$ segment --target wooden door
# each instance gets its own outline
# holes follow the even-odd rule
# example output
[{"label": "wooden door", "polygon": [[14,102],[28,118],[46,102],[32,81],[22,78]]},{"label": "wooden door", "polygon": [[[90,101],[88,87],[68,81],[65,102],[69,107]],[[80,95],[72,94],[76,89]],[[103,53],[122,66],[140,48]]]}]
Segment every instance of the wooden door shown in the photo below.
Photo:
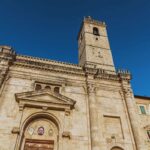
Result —
[{"label": "wooden door", "polygon": [[24,150],[54,150],[54,141],[50,141],[38,140],[32,140],[28,139],[27,141],[26,139]]}]

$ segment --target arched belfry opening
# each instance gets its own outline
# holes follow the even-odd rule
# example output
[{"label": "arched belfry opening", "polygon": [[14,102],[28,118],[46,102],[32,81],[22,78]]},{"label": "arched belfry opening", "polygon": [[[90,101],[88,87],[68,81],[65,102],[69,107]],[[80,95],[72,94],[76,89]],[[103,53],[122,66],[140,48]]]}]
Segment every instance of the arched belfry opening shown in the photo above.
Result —
[{"label": "arched belfry opening", "polygon": [[47,114],[37,114],[27,119],[24,124],[22,128],[20,140],[19,145],[19,150],[58,150],[59,134],[59,126],[57,120],[51,116],[50,116]]},{"label": "arched belfry opening", "polygon": [[93,27],[93,34],[99,36],[99,29],[97,27]]}]

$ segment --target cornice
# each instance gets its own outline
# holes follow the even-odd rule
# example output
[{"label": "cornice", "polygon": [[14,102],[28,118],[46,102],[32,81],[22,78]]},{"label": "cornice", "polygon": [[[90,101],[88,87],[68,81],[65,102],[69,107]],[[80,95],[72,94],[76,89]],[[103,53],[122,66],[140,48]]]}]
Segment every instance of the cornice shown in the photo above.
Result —
[{"label": "cornice", "polygon": [[70,63],[66,62],[57,61],[43,58],[35,57],[24,55],[17,55],[16,57],[16,61],[23,61],[21,62],[27,61],[40,62],[40,63],[51,64],[59,65],[60,67],[60,65],[68,67],[78,68],[82,69],[82,67],[77,64]]},{"label": "cornice", "polygon": [[84,76],[84,73],[82,67],[78,65],[64,62],[55,61],[47,59],[40,58],[36,57],[25,56],[21,55],[17,55],[16,60],[17,61],[14,61],[13,65],[16,66],[21,67],[25,67],[34,69],[38,69],[47,71],[58,72],[70,74],[81,75],[79,76]]},{"label": "cornice", "polygon": [[98,25],[105,27],[106,27],[106,26],[105,22],[99,21],[94,19],[89,16],[88,17],[84,17],[84,21],[82,22],[94,24],[100,26]]},{"label": "cornice", "polygon": [[128,71],[124,71],[120,70],[116,72],[108,73],[108,71],[103,69],[98,69],[86,67],[74,67],[64,64],[66,65],[59,64],[58,62],[56,63],[48,63],[40,62],[29,60],[24,60],[16,59],[16,60],[13,64],[13,66],[25,68],[37,69],[41,70],[54,72],[68,74],[72,75],[85,76],[89,76],[89,75],[94,77],[94,79],[103,79],[107,80],[122,81],[130,81],[131,79],[131,75]]},{"label": "cornice", "polygon": [[92,18],[89,16],[88,17],[84,17],[84,20],[82,22],[80,26],[79,32],[77,36],[77,38],[78,40],[82,29],[84,25],[84,23],[95,24],[93,25],[99,26],[106,27],[106,23],[101,21],[96,20]]},{"label": "cornice", "polygon": [[128,71],[124,71],[120,70],[116,72],[114,70],[113,72],[109,70],[100,69],[89,67],[91,66],[86,66],[82,67],[76,64],[74,64],[63,62],[57,61],[41,58],[29,56],[15,54],[14,51],[10,51],[10,49],[6,49],[8,47],[5,47],[5,50],[3,47],[2,51],[3,49],[2,54],[7,54],[7,58],[6,55],[1,55],[0,57],[3,57],[0,59],[8,59],[8,56],[11,54],[13,59],[14,57],[16,58],[11,60],[11,66],[9,63],[9,66],[13,68],[14,67],[28,68],[33,69],[40,70],[57,73],[61,73],[73,75],[86,77],[89,76],[93,76],[93,79],[103,79],[107,80],[124,81],[130,81],[131,79],[131,75]]},{"label": "cornice", "polygon": [[21,67],[24,68],[24,67],[26,68],[37,69],[45,71],[57,72],[58,73],[72,74],[82,76],[84,76],[84,74],[83,70],[74,68],[71,68],[63,66],[49,64],[45,64],[36,62],[26,62],[22,63],[18,62],[14,62],[13,66]]},{"label": "cornice", "polygon": [[130,81],[131,79],[131,75],[129,71],[123,70],[119,70],[116,72],[108,73],[107,70],[102,69],[98,69],[85,67],[84,69],[86,76],[90,75],[94,75],[94,78],[97,79],[102,79],[109,80],[120,81],[124,80],[125,81]]}]

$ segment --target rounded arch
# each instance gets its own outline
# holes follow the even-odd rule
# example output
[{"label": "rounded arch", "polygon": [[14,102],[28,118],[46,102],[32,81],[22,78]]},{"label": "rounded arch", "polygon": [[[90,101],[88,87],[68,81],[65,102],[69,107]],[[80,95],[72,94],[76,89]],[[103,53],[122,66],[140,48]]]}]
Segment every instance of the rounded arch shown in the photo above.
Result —
[{"label": "rounded arch", "polygon": [[23,145],[25,144],[25,135],[24,135],[28,127],[29,126],[34,122],[35,122],[41,119],[42,120],[46,120],[51,122],[56,126],[58,135],[59,136],[61,125],[60,127],[60,123],[57,117],[56,118],[53,114],[45,112],[39,112],[35,113],[27,117],[22,124],[20,134],[19,143],[18,141],[18,146],[20,150],[23,149]]},{"label": "rounded arch", "polygon": [[93,34],[95,35],[99,35],[99,29],[97,27],[93,27]]},{"label": "rounded arch", "polygon": [[60,128],[60,123],[57,117],[56,118],[53,114],[49,113],[41,112],[37,112],[39,113],[35,113],[31,115],[25,119],[22,125],[21,132],[23,130],[33,121],[40,118],[44,118],[50,120],[55,123],[55,124],[57,127],[59,131],[61,127]]},{"label": "rounded arch", "polygon": [[111,150],[125,150],[123,148],[116,146],[114,147],[112,147]]}]

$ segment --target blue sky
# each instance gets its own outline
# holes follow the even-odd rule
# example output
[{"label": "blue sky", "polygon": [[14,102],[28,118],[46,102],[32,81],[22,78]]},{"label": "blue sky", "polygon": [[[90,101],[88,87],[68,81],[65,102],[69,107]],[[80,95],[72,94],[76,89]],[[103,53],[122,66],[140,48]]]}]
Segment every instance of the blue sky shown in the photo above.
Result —
[{"label": "blue sky", "polygon": [[150,96],[150,0],[0,0],[0,45],[10,45],[20,54],[42,57],[56,60],[74,63],[78,63],[78,56],[77,35],[82,20],[84,16],[91,16],[96,19],[106,22],[111,47],[116,68],[121,68],[130,70],[133,75],[132,86],[134,90],[135,94],[141,95]]}]

